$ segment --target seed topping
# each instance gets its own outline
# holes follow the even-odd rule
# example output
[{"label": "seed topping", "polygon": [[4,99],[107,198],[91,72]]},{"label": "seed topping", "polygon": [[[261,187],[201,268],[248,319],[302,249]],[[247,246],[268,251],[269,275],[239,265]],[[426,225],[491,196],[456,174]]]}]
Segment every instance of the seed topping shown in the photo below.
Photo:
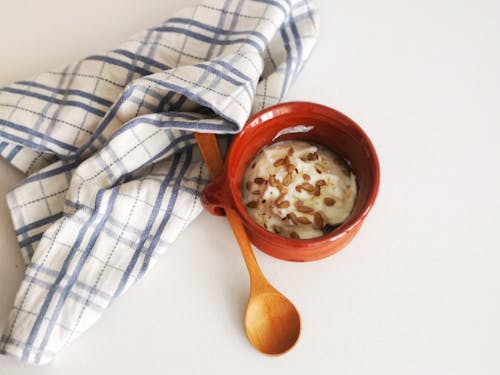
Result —
[{"label": "seed topping", "polygon": [[302,205],[298,207],[297,206],[297,211],[304,213],[310,213],[314,212],[314,209],[311,207],[303,205]]},{"label": "seed topping", "polygon": [[322,216],[319,212],[315,212],[314,215],[314,222],[315,226],[321,229],[325,226],[323,217]]},{"label": "seed topping", "polygon": [[258,202],[256,201],[249,201],[246,205],[247,207],[252,208],[257,208]]},{"label": "seed topping", "polygon": [[263,184],[265,181],[265,179],[261,177],[256,177],[254,180],[255,183],[259,185]]},{"label": "seed topping", "polygon": [[311,222],[308,218],[304,216],[299,216],[301,217],[297,217],[299,218],[297,219],[299,223],[304,224],[311,224]]},{"label": "seed topping", "polygon": [[324,203],[328,206],[332,206],[336,203],[335,199],[334,199],[330,197],[327,197],[323,199]]},{"label": "seed topping", "polygon": [[284,200],[277,204],[278,209],[279,208],[286,208],[290,206],[290,202],[286,200]]}]

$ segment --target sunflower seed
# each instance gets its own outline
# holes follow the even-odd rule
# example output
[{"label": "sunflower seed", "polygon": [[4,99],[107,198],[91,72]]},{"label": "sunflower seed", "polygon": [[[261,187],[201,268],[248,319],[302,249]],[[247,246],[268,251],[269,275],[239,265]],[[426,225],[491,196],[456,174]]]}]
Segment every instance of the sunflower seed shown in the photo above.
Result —
[{"label": "sunflower seed", "polygon": [[313,152],[315,153],[308,153],[307,158],[310,161],[318,160],[318,156],[319,157],[317,152]]},{"label": "sunflower seed", "polygon": [[250,208],[257,208],[258,202],[256,201],[251,201],[247,203],[246,206]]},{"label": "sunflower seed", "polygon": [[298,219],[297,219],[299,223],[304,224],[311,224],[311,222],[307,217],[301,216],[302,217],[298,217]]},{"label": "sunflower seed", "polygon": [[292,175],[291,174],[287,174],[283,180],[283,185],[287,186],[291,183],[292,179]]},{"label": "sunflower seed", "polygon": [[328,206],[332,206],[336,203],[335,199],[328,197],[324,198],[324,203]]},{"label": "sunflower seed", "polygon": [[297,206],[297,211],[304,213],[310,213],[314,212],[314,209],[311,207],[302,205],[298,207]]},{"label": "sunflower seed", "polygon": [[273,163],[274,168],[275,167],[278,167],[284,164],[285,163],[285,159],[281,158],[277,160]]},{"label": "sunflower seed", "polygon": [[305,191],[312,192],[314,190],[314,186],[313,185],[308,183],[304,183],[303,185],[302,183],[302,189],[307,190]]},{"label": "sunflower seed", "polygon": [[315,185],[314,188],[314,190],[313,195],[316,196],[320,196],[321,192],[321,187],[319,185]]},{"label": "sunflower seed", "polygon": [[274,202],[276,205],[277,206],[283,201],[285,194],[280,194],[276,200]]},{"label": "sunflower seed", "polygon": [[298,224],[298,222],[296,214],[292,212],[291,212],[287,214],[287,218],[289,218],[292,222],[294,224]]},{"label": "sunflower seed", "polygon": [[269,185],[273,187],[277,187],[278,186],[278,182],[275,177],[275,175],[271,175],[269,178]]},{"label": "sunflower seed", "polygon": [[317,163],[315,165],[315,169],[320,175],[323,171],[324,173],[324,168],[321,164]]},{"label": "sunflower seed", "polygon": [[286,208],[290,206],[290,202],[286,200],[284,200],[277,204],[278,209],[279,208]]},{"label": "sunflower seed", "polygon": [[319,228],[321,229],[325,226],[324,221],[321,214],[319,212],[315,212],[314,215],[314,224]]},{"label": "sunflower seed", "polygon": [[256,177],[254,180],[255,183],[259,185],[263,184],[266,181],[261,177]]}]

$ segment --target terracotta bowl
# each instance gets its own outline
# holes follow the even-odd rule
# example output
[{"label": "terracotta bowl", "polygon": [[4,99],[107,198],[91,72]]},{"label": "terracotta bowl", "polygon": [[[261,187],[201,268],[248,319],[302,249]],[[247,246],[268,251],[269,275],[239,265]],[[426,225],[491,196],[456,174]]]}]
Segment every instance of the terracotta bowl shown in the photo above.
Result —
[{"label": "terracotta bowl", "polygon": [[[258,248],[271,256],[286,260],[297,261],[311,261],[327,257],[347,245],[358,231],[375,201],[379,185],[379,165],[375,149],[366,134],[353,120],[333,109],[319,104],[304,102],[292,102],[279,104],[261,111],[249,119],[243,129],[234,139],[227,154],[224,175],[208,185],[202,193],[202,203],[210,213],[223,216],[225,208],[230,207],[238,212],[248,232],[251,242]],[[270,232],[255,223],[247,212],[242,200],[242,182],[247,167],[259,150],[275,142],[285,140],[301,140],[314,142],[328,147],[349,162],[356,176],[358,189],[357,197],[352,212],[340,227],[325,235],[311,239],[289,239]]]}]

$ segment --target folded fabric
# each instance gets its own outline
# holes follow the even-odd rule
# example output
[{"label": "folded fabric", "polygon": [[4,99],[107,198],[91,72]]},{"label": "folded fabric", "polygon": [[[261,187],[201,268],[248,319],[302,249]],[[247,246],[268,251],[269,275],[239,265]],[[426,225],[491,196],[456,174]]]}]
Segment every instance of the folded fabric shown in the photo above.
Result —
[{"label": "folded fabric", "polygon": [[30,363],[42,364],[51,361],[60,350],[93,324],[113,300],[144,275],[181,232],[201,211],[199,195],[208,178],[192,132],[237,133],[250,114],[279,101],[300,71],[315,42],[318,31],[316,10],[308,0],[211,0],[183,10],[167,21],[132,37],[115,49],[13,84],[0,90],[0,154],[28,176],[21,185],[8,194],[7,199],[26,270],[0,343],[0,352]]}]

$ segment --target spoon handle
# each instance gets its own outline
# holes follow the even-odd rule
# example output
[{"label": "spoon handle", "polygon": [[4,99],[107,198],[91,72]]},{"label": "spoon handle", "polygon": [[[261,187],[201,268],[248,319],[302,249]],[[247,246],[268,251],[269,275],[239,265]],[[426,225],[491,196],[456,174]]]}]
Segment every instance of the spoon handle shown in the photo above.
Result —
[{"label": "spoon handle", "polygon": [[201,153],[206,164],[209,170],[212,180],[222,174],[224,168],[224,164],[218,143],[215,135],[211,133],[195,133],[195,137],[200,149]]},{"label": "spoon handle", "polygon": [[[243,224],[238,214],[231,209],[226,209],[225,212],[239,245],[247,267],[250,276],[251,286],[251,291],[255,288],[272,288],[267,281],[260,268],[257,262],[254,254],[247,234]],[[211,133],[195,133],[195,137],[199,146],[200,150],[209,170],[212,180],[223,173],[223,161],[219,146],[215,135]]]},{"label": "spoon handle", "polygon": [[259,290],[261,291],[272,288],[266,279],[259,266],[256,260],[251,244],[244,226],[238,214],[233,209],[226,209],[225,212],[236,238],[248,270],[251,286],[251,292],[254,290]]}]

